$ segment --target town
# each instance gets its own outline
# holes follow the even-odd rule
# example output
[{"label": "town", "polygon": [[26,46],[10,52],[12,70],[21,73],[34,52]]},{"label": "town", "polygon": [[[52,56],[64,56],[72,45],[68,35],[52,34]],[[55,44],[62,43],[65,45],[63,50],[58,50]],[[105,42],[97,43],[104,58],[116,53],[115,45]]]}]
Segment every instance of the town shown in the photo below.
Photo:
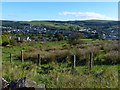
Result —
[{"label": "town", "polygon": [[[12,22],[8,21],[3,21],[3,23],[1,27],[0,28],[2,28],[2,32],[3,34],[5,33],[9,33],[13,34],[8,38],[13,39],[19,41],[44,41],[42,42],[50,41],[54,41],[59,40],[57,41],[64,40],[68,39],[71,35],[73,33],[81,33],[84,38],[98,39],[117,40],[119,39],[118,30],[117,21],[112,23],[108,22],[108,26],[107,23],[103,24],[100,23],[104,21],[99,21],[100,26],[100,28],[98,28],[99,26],[95,27],[95,26],[93,27],[91,23],[89,22],[91,25],[86,25],[88,26],[84,25],[89,23],[86,22],[85,21],[83,26],[81,22],[79,22],[81,24],[75,24],[78,23],[78,21],[64,22],[60,23],[62,22],[56,21],[58,22],[54,21],[46,21],[46,23],[48,22],[53,25],[53,27],[50,27],[45,25],[44,23],[39,25],[27,24],[29,23],[16,24],[20,22],[17,22],[11,21]],[[60,24],[65,25],[74,25],[70,27],[66,29],[67,28],[62,28],[59,26]],[[58,25],[60,28],[58,28],[54,27],[55,26],[54,25]],[[109,26],[110,23],[113,27],[113,28]],[[36,22],[38,23],[42,23],[41,20],[40,22]],[[73,26],[76,25],[77,25],[77,28]],[[94,23],[97,21],[93,21]],[[103,27],[100,25],[104,25]],[[15,23],[13,24],[10,23]]]}]

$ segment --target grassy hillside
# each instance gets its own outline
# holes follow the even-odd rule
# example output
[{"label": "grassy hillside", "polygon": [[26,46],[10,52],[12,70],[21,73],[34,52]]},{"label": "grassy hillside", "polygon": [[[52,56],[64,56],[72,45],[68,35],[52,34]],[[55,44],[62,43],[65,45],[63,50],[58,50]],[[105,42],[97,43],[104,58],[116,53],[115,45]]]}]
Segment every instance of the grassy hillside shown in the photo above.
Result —
[{"label": "grassy hillside", "polygon": [[27,24],[32,24],[30,25],[45,27],[49,29],[56,29],[60,30],[58,29],[70,30],[79,29],[83,27],[91,27],[92,28],[94,26],[98,26],[102,27],[100,26],[104,27],[102,26],[107,27],[113,27],[113,28],[118,26],[118,22],[116,21],[101,20],[91,20],[77,21],[6,21],[8,20],[4,21],[3,19],[2,24],[4,26],[10,26],[15,28],[20,27],[21,29],[22,25]]},{"label": "grassy hillside", "polygon": [[[116,41],[97,40],[87,39],[81,39],[85,42],[84,43],[71,46],[65,41],[48,42],[44,43],[36,42],[30,42],[18,43],[18,45],[14,46],[9,46],[3,47],[2,53],[3,61],[3,76],[6,80],[11,81],[11,80],[20,78],[25,76],[35,81],[39,84],[45,84],[47,88],[117,88],[118,86],[118,72],[119,68],[118,67],[120,63],[117,52],[118,48],[117,44],[119,43]],[[91,71],[89,68],[89,53],[91,49],[93,50],[94,54],[94,58],[93,65]],[[73,53],[77,56],[76,63],[76,68],[73,68]],[[21,63],[21,57],[20,59],[21,52],[24,48],[24,58],[25,62]],[[37,65],[38,56],[37,56],[39,53],[41,58],[42,56],[42,61],[41,65]],[[10,53],[12,53],[12,63],[10,63]],[[43,63],[46,61],[47,59],[47,63]]]},{"label": "grassy hillside", "polygon": [[[46,21],[31,21],[26,23],[36,26],[38,26],[45,27],[49,29],[53,29],[60,30],[60,29],[64,30],[68,30],[77,29],[78,27],[78,29],[82,28],[78,25],[75,25],[67,23],[63,22],[65,23],[57,22],[52,21],[54,22]],[[23,22],[21,23],[25,23],[27,22]]]}]

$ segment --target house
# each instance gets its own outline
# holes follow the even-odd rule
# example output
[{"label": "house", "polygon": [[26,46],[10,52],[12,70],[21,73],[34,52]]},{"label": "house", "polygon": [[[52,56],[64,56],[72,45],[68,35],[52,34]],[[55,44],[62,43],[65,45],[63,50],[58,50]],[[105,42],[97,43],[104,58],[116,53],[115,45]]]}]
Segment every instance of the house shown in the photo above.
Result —
[{"label": "house", "polygon": [[15,39],[19,42],[20,41],[32,41],[29,36],[25,37],[17,37],[17,39]]},{"label": "house", "polygon": [[118,40],[120,38],[118,36],[109,34],[110,35],[103,34],[103,39],[112,40]]}]

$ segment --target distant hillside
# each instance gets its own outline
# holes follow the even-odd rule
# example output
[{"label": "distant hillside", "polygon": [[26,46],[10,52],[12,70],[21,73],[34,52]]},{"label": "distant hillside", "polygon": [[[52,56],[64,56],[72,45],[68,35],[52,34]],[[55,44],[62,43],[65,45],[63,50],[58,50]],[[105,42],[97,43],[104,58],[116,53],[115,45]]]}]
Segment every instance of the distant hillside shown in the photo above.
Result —
[{"label": "distant hillside", "polygon": [[119,29],[118,24],[120,22],[116,21],[100,20],[92,20],[76,21],[4,21],[3,19],[2,24],[3,27],[2,28],[3,33],[12,33],[13,35],[16,34],[37,34],[41,33],[43,35],[45,34],[49,36],[51,35],[55,36],[53,35],[60,33],[64,36],[68,37],[69,36],[73,33],[77,32],[82,34],[84,37],[91,38],[97,38],[114,39],[118,39],[119,35],[118,30]]},{"label": "distant hillside", "polygon": [[66,30],[75,30],[77,29],[90,27],[91,28],[102,28],[100,29],[107,28],[111,28],[109,27],[113,28],[117,28],[118,26],[118,21],[101,20],[91,20],[77,21],[7,21],[3,20],[2,23],[3,26],[8,26],[14,28],[23,28],[24,25],[30,25],[35,26],[44,27],[48,29],[59,30],[61,29]]},{"label": "distant hillside", "polygon": [[66,30],[72,30],[79,29],[82,27],[78,25],[73,24],[75,25],[65,22],[57,21],[32,21],[28,22],[28,23],[35,26],[39,26],[44,27],[48,29],[59,29],[57,30],[61,29]]}]

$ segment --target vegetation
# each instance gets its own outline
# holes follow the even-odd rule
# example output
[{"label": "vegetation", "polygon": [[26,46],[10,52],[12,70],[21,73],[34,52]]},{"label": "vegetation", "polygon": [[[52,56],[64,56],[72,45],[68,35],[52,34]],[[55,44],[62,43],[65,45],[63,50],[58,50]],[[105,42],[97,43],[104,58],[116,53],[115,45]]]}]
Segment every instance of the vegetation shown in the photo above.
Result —
[{"label": "vegetation", "polygon": [[83,39],[83,35],[80,33],[72,33],[70,37],[69,38],[68,43],[71,45],[82,44],[82,40],[80,39]]},{"label": "vegetation", "polygon": [[[20,78],[25,77],[29,78],[35,81],[39,84],[45,84],[47,88],[118,88],[118,81],[120,69],[120,57],[118,54],[119,49],[118,44],[119,40],[117,39],[118,33],[118,21],[91,20],[86,20],[84,21],[27,21],[2,21],[2,29],[3,33],[1,36],[3,41],[0,43],[2,50],[2,60],[3,58],[2,67],[3,71],[2,72],[4,78],[9,81]],[[105,38],[110,35],[117,38],[114,40],[103,40],[104,34]],[[19,39],[23,39],[25,40],[17,40]]]},{"label": "vegetation", "polygon": [[0,36],[2,37],[2,46],[7,46],[10,42],[9,35],[4,35]]},{"label": "vegetation", "polygon": [[[118,54],[118,41],[98,40],[86,39],[82,39],[78,38],[84,43],[78,43],[73,46],[72,47],[68,41],[61,41],[47,42],[43,43],[34,41],[35,42],[28,42],[16,43],[16,45],[7,46],[3,47],[3,51],[2,49],[3,55],[3,77],[9,81],[20,78],[25,76],[35,81],[39,84],[45,84],[47,88],[118,88],[118,72],[120,64],[120,58]],[[89,70],[89,64],[90,54],[91,50],[93,53],[93,66],[91,70]],[[73,68],[73,55],[76,55],[76,68]],[[24,61],[25,62],[21,63],[21,50],[23,50],[24,56]],[[41,59],[41,63],[39,66],[37,63],[38,58],[38,54],[40,54]],[[12,63],[10,63],[10,58],[9,54],[12,53]]]},{"label": "vegetation", "polygon": [[9,81],[14,80],[12,79],[17,79],[25,76],[30,78],[30,79],[35,81],[39,84],[45,84],[47,88],[118,88],[118,66],[108,66],[104,65],[98,66],[94,66],[92,69],[92,71],[90,71],[84,66],[78,67],[77,66],[75,70],[72,69],[65,66],[67,65],[63,64],[59,64],[59,65],[55,63],[47,64],[48,65],[43,65],[40,67],[36,66],[36,64],[33,64],[26,62],[22,64],[18,62],[15,63],[11,65],[10,63],[4,63],[3,66],[3,77],[7,79]]}]

